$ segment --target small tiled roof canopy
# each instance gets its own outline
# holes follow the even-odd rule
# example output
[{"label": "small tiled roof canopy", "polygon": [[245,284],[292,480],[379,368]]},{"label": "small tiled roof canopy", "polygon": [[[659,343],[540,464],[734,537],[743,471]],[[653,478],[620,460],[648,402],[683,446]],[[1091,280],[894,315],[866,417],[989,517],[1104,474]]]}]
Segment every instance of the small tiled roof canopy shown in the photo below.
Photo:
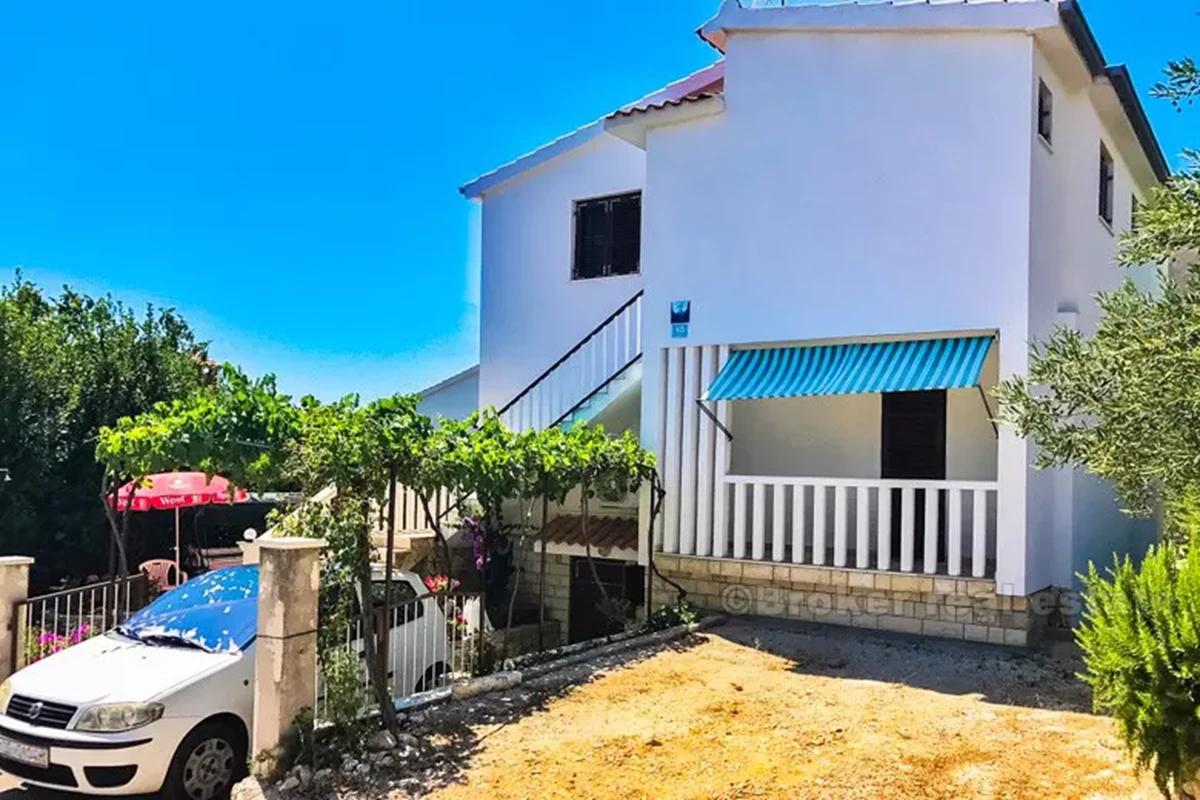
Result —
[{"label": "small tiled roof canopy", "polygon": [[[611,549],[636,550],[638,545],[638,523],[636,519],[617,517],[601,517],[588,515],[588,532],[591,546],[599,551],[607,551]],[[584,546],[582,519],[578,514],[552,519],[543,530],[547,543]]]},{"label": "small tiled roof canopy", "polygon": [[683,98],[666,100],[657,103],[619,110],[613,113],[609,118],[624,117],[630,117],[642,113],[680,106],[692,102],[696,102],[716,96],[721,91],[706,92],[692,93]]}]

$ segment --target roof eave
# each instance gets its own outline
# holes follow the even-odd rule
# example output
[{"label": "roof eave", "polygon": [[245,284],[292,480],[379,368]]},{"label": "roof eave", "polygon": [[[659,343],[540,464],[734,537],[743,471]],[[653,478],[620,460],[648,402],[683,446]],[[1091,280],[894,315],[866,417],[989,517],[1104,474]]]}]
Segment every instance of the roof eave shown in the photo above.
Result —
[{"label": "roof eave", "polygon": [[718,94],[694,99],[675,101],[643,110],[620,112],[611,115],[605,121],[605,128],[607,132],[645,150],[648,131],[653,128],[676,124],[723,113],[725,106],[724,97]]},{"label": "roof eave", "polygon": [[[460,187],[460,192],[469,199],[480,199],[487,192],[525,172],[583,145],[604,134],[605,119],[601,118],[477,178]],[[723,77],[724,71],[724,61],[717,62],[669,84],[665,87],[621,108],[626,111],[640,106],[683,97]]]},{"label": "roof eave", "polygon": [[422,397],[426,397],[435,393],[439,392],[464,381],[478,376],[481,366],[477,363],[423,389],[418,392]]},{"label": "roof eave", "polygon": [[604,133],[604,120],[601,119],[582,127],[482,176],[460,187],[460,192],[469,199],[481,199],[486,192],[524,172],[591,141]]},{"label": "roof eave", "polygon": [[1108,65],[1093,33],[1076,0],[1068,0],[1061,4],[1059,11],[1062,23],[1094,78],[1102,77],[1107,78],[1118,98],[1151,167],[1160,182],[1165,181],[1171,176],[1171,170],[1139,98],[1127,68],[1123,65]]}]

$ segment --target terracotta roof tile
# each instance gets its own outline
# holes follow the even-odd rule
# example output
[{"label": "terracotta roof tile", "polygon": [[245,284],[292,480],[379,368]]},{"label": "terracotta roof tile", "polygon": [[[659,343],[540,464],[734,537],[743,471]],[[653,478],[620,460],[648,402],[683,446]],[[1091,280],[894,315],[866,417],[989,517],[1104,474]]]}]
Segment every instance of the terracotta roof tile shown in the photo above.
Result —
[{"label": "terracotta roof tile", "polygon": [[[634,518],[589,516],[588,532],[592,547],[599,551],[605,551],[613,549],[636,550],[638,546],[638,521]],[[569,515],[553,519],[542,529],[548,543],[583,546],[584,542],[582,519],[579,515]]]},{"label": "terracotta roof tile", "polygon": [[696,102],[719,95],[721,92],[697,92],[682,98],[665,100],[660,102],[616,111],[609,118],[622,117],[631,117],[637,114],[673,107],[681,106],[688,103]]}]

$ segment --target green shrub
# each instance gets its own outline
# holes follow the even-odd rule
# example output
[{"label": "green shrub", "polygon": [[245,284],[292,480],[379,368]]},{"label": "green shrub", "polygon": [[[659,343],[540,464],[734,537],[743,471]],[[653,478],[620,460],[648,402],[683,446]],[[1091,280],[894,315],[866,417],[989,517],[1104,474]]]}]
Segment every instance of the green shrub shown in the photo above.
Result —
[{"label": "green shrub", "polygon": [[1169,543],[1152,547],[1139,569],[1128,560],[1116,560],[1106,579],[1092,565],[1084,578],[1086,610],[1077,638],[1084,653],[1086,670],[1080,677],[1093,687],[1095,708],[1114,715],[1124,741],[1140,769],[1151,768],[1158,788],[1168,797],[1172,787],[1190,793],[1200,761],[1200,541],[1193,530],[1189,547]]},{"label": "green shrub", "polygon": [[699,620],[701,615],[696,606],[689,601],[681,600],[672,604],[661,607],[649,614],[644,628],[649,631],[657,631],[685,624],[690,624]]},{"label": "green shrub", "polygon": [[351,648],[343,646],[330,650],[322,655],[320,668],[324,679],[325,701],[324,713],[326,719],[336,731],[348,731],[355,727],[364,705],[364,690],[360,673],[360,662],[358,656]]}]

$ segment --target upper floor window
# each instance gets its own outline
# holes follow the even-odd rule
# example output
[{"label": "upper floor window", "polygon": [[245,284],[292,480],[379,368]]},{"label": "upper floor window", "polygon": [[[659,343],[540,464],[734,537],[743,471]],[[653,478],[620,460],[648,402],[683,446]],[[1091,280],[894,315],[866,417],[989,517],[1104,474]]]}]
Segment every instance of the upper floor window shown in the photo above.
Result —
[{"label": "upper floor window", "polygon": [[1100,147],[1099,182],[1099,213],[1101,218],[1111,226],[1114,218],[1114,192],[1115,176],[1113,159],[1106,146],[1102,143]]},{"label": "upper floor window", "polygon": [[1052,142],[1053,130],[1053,96],[1049,88],[1043,81],[1039,81],[1037,120],[1037,132],[1048,145]]},{"label": "upper floor window", "polygon": [[640,267],[641,203],[641,191],[626,194],[575,202],[575,235],[574,261],[572,273],[573,279],[587,279],[639,273]]},{"label": "upper floor window", "polygon": [[1136,195],[1131,195],[1130,228],[1134,230],[1137,226],[1137,220],[1141,207],[1140,201]]}]

